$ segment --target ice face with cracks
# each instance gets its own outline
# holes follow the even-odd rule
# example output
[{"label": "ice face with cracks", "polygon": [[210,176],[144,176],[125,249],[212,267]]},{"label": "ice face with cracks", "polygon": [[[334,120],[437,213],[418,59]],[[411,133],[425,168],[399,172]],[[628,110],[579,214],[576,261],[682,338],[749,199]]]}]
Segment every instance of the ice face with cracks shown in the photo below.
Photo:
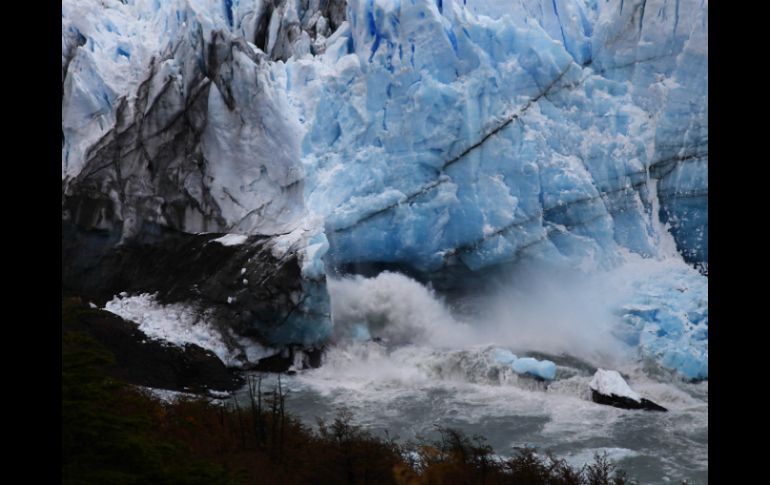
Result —
[{"label": "ice face with cracks", "polygon": [[[478,272],[526,259],[557,261],[590,273],[623,266],[628,251],[652,260],[679,258],[708,267],[707,2],[693,1],[651,1],[349,0],[343,10],[337,2],[280,2],[279,9],[266,9],[264,2],[145,1],[109,2],[66,0],[62,12],[63,141],[62,177],[65,194],[99,193],[112,204],[92,224],[114,217],[125,237],[141,232],[143,221],[183,231],[264,235],[301,259],[302,277],[322,281],[327,269],[369,263],[401,265],[424,274],[456,270]],[[706,278],[692,272],[685,299],[658,295],[660,287],[674,287],[680,276],[661,273],[657,290],[642,282],[622,317],[645,354],[693,379],[707,377],[707,315],[699,301],[707,301]],[[317,322],[288,322],[286,338],[302,338]],[[139,139],[134,150],[120,136]],[[109,137],[120,141],[115,159]],[[169,143],[188,139],[183,149]]]}]

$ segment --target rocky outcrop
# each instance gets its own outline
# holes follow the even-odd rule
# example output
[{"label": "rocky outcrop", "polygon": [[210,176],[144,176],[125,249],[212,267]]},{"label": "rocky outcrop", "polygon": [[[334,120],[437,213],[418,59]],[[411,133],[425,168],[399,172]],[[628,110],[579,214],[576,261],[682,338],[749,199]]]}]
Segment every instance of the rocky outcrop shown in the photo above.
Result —
[{"label": "rocky outcrop", "polygon": [[605,405],[626,409],[637,409],[653,411],[667,411],[667,409],[649,400],[642,398],[638,401],[632,399],[627,397],[614,395],[604,395],[592,389],[592,398],[593,402]]},{"label": "rocky outcrop", "polygon": [[288,252],[283,259],[273,255],[272,238],[261,236],[246,237],[242,244],[228,246],[216,241],[222,234],[190,234],[169,231],[159,227],[148,228],[142,233],[150,235],[115,246],[118,234],[103,231],[87,230],[65,222],[63,226],[62,253],[62,283],[64,291],[90,298],[102,305],[118,293],[155,293],[160,303],[193,301],[208,309],[223,336],[230,335],[229,330],[271,345],[315,345],[324,340],[330,329],[327,324],[329,317],[325,289],[321,282],[303,279],[297,253]]},{"label": "rocky outcrop", "polygon": [[204,392],[208,390],[221,391],[231,391],[240,387],[244,381],[234,371],[227,369],[215,354],[196,345],[190,344],[183,347],[166,345],[160,341],[150,339],[132,322],[127,321],[107,311],[91,308],[78,298],[65,298],[62,305],[62,335],[75,332],[87,335],[95,340],[114,356],[115,362],[106,368],[107,374],[132,384],[175,391]]},{"label": "rocky outcrop", "polygon": [[667,411],[667,409],[651,401],[640,396],[630,388],[619,372],[611,370],[598,369],[590,383],[592,394],[592,400],[597,403],[625,409],[638,409],[654,411]]},{"label": "rocky outcrop", "polygon": [[294,346],[286,346],[280,353],[261,359],[254,365],[248,368],[250,370],[264,372],[270,372],[294,374],[300,370],[320,367],[323,349],[321,348],[301,348]]}]

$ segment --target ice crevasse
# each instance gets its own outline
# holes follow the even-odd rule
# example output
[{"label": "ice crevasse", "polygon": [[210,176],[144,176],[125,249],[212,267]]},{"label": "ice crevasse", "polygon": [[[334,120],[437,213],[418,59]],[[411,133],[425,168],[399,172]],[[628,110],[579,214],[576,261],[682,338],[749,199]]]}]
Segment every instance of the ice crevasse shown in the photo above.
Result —
[{"label": "ice crevasse", "polygon": [[[64,199],[78,201],[66,216],[92,227],[115,228],[122,240],[144,233],[149,224],[189,233],[213,232],[265,236],[276,259],[296,254],[303,281],[322,281],[327,272],[366,266],[403,267],[426,278],[457,279],[528,259],[563,264],[594,273],[622,265],[630,252],[652,260],[682,259],[702,272],[683,265],[654,284],[640,282],[637,297],[618,313],[631,330],[627,341],[688,378],[707,378],[707,285],[708,247],[708,3],[696,0],[446,0],[112,1],[64,0],[62,12],[63,141],[62,172]],[[330,335],[329,323],[288,316],[271,338],[313,343]],[[97,197],[102,205],[83,216],[82,199]],[[676,298],[666,296],[683,278],[691,282]],[[316,290],[301,303],[318,305],[320,297]]]}]

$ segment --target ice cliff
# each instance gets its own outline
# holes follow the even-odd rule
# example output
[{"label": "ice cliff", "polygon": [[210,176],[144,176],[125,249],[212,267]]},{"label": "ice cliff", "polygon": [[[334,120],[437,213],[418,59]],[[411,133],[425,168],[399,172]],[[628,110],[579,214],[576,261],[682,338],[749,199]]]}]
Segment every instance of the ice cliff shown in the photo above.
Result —
[{"label": "ice cliff", "polygon": [[[705,272],[708,265],[708,3],[696,0],[169,0],[64,0],[62,9],[62,204],[64,225],[78,234],[64,242],[74,262],[107,257],[123,246],[160,244],[172,234],[223,233],[248,235],[260,245],[248,254],[262,265],[249,284],[284,294],[287,304],[254,315],[250,293],[241,288],[189,294],[238,313],[239,321],[273,329],[260,335],[273,343],[321,343],[331,333],[322,283],[327,273],[395,267],[452,286],[468,276],[515,265],[521,258],[561,263],[592,272],[620,265],[629,252],[648,258],[680,257]],[[705,349],[697,364],[665,361],[690,377],[707,377]],[[273,268],[282,268],[286,276],[272,288]],[[684,315],[685,327],[707,325],[707,316],[692,322]],[[82,262],[70,283],[93,267]],[[236,267],[219,279],[239,279]],[[686,333],[675,345],[686,349],[690,341]]]}]

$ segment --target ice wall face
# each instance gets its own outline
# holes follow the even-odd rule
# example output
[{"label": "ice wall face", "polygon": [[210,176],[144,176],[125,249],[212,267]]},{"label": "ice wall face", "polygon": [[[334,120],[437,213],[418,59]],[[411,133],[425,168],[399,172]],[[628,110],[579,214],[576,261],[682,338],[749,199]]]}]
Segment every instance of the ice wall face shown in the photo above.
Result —
[{"label": "ice wall face", "polygon": [[660,180],[658,194],[661,205],[661,219],[668,224],[680,251],[687,261],[707,265],[708,261],[708,2],[623,2],[617,12],[627,25],[636,25],[637,29],[625,28],[608,12],[600,17],[594,42],[596,55],[595,68],[607,77],[629,83],[634,102],[645,110],[654,122],[653,158],[650,167],[654,177]]},{"label": "ice wall face", "polygon": [[[121,281],[133,291],[156,291],[153,273],[183,268],[169,253],[185,254],[186,248],[199,244],[195,238],[179,239],[178,233],[227,232],[267,237],[231,254],[231,261],[246,259],[252,264],[241,273],[230,264],[180,274],[172,298],[202,300],[245,328],[249,318],[259,334],[276,343],[317,344],[328,334],[329,315],[322,268],[310,257],[326,244],[322,231],[308,225],[304,202],[304,170],[298,154],[302,131],[281,89],[277,89],[268,67],[272,59],[303,51],[309,27],[314,41],[339,22],[339,2],[324,2],[323,9],[331,18],[320,28],[321,14],[297,27],[297,6],[290,2],[240,4],[199,1],[154,1],[118,2],[72,1],[62,4],[62,157],[63,235],[63,285],[75,291],[97,291]],[[126,254],[139,254],[154,260],[155,268],[137,266]],[[264,42],[270,56],[251,42]]]},{"label": "ice wall face", "polygon": [[[308,33],[295,34],[297,11],[290,2],[237,4],[196,1],[154,2],[109,2],[73,1],[64,3],[62,36],[63,108],[62,175],[65,194],[78,201],[67,216],[88,225],[104,228],[119,220],[126,238],[139,231],[142,223],[151,222],[187,232],[230,231],[269,235],[289,232],[297,227],[303,208],[303,171],[298,152],[301,131],[286,105],[285,94],[274,86],[263,63],[272,59],[250,41],[267,41],[266,49],[280,58],[295,49],[302,53]],[[327,10],[337,4],[326,2]]]},{"label": "ice wall face", "polygon": [[[330,260],[340,264],[378,259],[385,263],[406,262],[427,273],[454,264],[475,270],[511,261],[525,254],[598,267],[611,266],[620,247],[648,256],[659,255],[661,233],[655,226],[660,217],[670,225],[680,251],[692,261],[707,261],[707,169],[706,36],[705,7],[694,4],[678,15],[679,4],[616,2],[469,2],[349,2],[349,25],[327,49],[326,64],[288,63],[287,68],[294,83],[317,90],[315,114],[303,144],[304,161],[317,182],[309,179],[309,206],[323,209],[331,245]],[[334,63],[333,81],[323,77],[328,63]],[[495,19],[473,13],[493,12]]]},{"label": "ice wall face", "polygon": [[611,264],[618,246],[649,256],[656,254],[658,218],[669,224],[679,249],[691,262],[707,262],[707,5],[698,2],[468,1],[349,1],[345,11],[341,2],[315,0],[310,2],[115,2],[104,7],[88,2],[64,2],[62,64],[64,82],[62,172],[67,195],[86,192],[102,204],[81,214],[99,226],[114,213],[128,236],[146,220],[188,232],[229,231],[269,235],[293,231],[304,221],[321,221],[332,246],[328,259],[333,264],[368,261],[403,262],[427,271],[458,263],[474,270],[514,259],[523,251],[601,266]]},{"label": "ice wall face", "polygon": [[[368,264],[399,265],[426,275],[472,273],[529,258],[556,261],[589,270],[614,267],[628,250],[650,258],[670,254],[672,244],[690,262],[708,265],[707,147],[707,51],[708,3],[699,1],[595,0],[236,0],[119,1],[66,0],[62,12],[63,218],[83,229],[106,231],[124,244],[162,230],[251,234],[268,238],[272,257],[298,265],[303,280],[322,284],[325,269]],[[318,291],[314,291],[295,301],[318,302]]]}]

